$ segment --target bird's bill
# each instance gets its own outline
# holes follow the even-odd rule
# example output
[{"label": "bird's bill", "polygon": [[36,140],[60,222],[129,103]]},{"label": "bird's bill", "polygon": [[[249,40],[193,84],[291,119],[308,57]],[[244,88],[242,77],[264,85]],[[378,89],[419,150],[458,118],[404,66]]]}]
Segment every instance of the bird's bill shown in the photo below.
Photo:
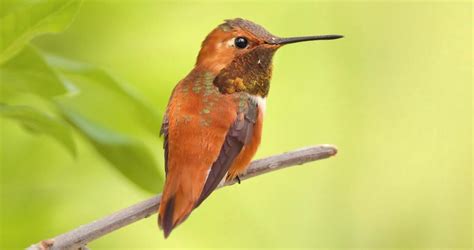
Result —
[{"label": "bird's bill", "polygon": [[275,38],[268,42],[269,44],[278,45],[282,45],[307,41],[324,40],[332,40],[342,38],[344,37],[341,35],[319,35],[317,36],[305,36],[299,37],[279,38]]}]

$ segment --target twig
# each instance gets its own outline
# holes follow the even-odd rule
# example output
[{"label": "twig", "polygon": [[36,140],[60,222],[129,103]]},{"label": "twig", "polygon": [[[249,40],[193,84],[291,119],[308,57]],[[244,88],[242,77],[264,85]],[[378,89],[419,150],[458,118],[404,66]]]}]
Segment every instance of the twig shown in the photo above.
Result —
[{"label": "twig", "polygon": [[[141,202],[107,216],[103,218],[77,228],[48,240],[44,240],[29,247],[28,250],[49,249],[53,250],[58,249],[88,249],[84,246],[90,242],[120,228],[135,222],[156,213],[160,203],[161,195],[158,195],[150,199]],[[243,180],[273,171],[296,165],[300,165],[309,162],[327,158],[336,154],[337,150],[334,146],[328,145],[319,145],[305,148],[285,153],[254,161],[250,165],[246,172],[239,177]],[[237,182],[233,180],[224,183],[221,187],[231,185]]]}]

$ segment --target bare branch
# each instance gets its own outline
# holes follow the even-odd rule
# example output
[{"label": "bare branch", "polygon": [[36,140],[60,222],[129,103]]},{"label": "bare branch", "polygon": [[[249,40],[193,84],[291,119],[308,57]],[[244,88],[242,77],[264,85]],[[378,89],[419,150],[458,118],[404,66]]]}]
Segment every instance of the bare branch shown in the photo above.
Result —
[{"label": "bare branch", "polygon": [[[90,242],[107,234],[156,213],[160,203],[161,198],[161,194],[154,197],[136,204],[107,216],[103,218],[92,222],[50,239],[42,241],[29,247],[28,250],[47,249],[55,250],[56,249],[88,249],[84,246]],[[337,150],[334,146],[328,145],[319,145],[305,148],[285,153],[254,161],[250,165],[246,172],[239,177],[243,180],[263,174],[288,167],[303,164],[309,162],[327,158],[336,154]],[[235,184],[236,180],[232,180],[225,183],[219,187]]]}]

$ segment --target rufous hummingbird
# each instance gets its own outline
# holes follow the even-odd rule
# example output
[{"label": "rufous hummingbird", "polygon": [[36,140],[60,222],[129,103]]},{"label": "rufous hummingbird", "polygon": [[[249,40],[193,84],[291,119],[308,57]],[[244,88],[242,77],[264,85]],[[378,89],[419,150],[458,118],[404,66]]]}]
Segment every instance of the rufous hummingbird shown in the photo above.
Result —
[{"label": "rufous hummingbird", "polygon": [[159,210],[158,223],[166,238],[174,228],[185,220],[193,210],[205,200],[222,181],[236,178],[244,172],[257,150],[261,140],[263,119],[272,71],[272,58],[277,49],[287,44],[305,41],[339,39],[342,35],[328,35],[282,38],[272,35],[261,26],[245,19],[238,18],[231,20],[227,20],[212,31],[203,42],[194,69],[182,80],[174,88],[165,113],[160,134],[164,136],[164,146],[166,179]]}]

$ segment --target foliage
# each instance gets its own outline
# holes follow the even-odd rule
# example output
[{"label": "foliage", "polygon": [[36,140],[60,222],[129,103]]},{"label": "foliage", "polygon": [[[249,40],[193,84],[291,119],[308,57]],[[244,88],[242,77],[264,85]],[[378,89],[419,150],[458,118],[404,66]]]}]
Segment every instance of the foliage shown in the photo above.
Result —
[{"label": "foliage", "polygon": [[7,13],[3,13],[1,20],[0,33],[2,40],[0,44],[0,64],[6,61],[18,52],[33,38],[38,35],[45,33],[55,33],[60,32],[66,29],[72,21],[81,4],[81,0],[52,0],[54,1],[43,2],[41,1],[28,3],[27,1],[9,2],[17,5],[16,7],[8,6],[12,9]]},{"label": "foliage", "polygon": [[28,106],[22,106],[18,105],[12,106],[0,104],[0,113],[2,116],[17,120],[17,121],[27,129],[34,133],[44,133],[49,135],[64,145],[63,146],[72,154],[75,155],[76,151],[76,148],[72,138],[71,132],[69,127],[62,121],[45,113],[38,111],[38,110]]},{"label": "foliage", "polygon": [[[344,39],[284,46],[276,52],[273,62],[273,74],[264,121],[262,141],[255,159],[315,144],[328,143],[337,145],[340,153],[331,159],[258,177],[216,192],[165,240],[157,228],[155,215],[89,243],[90,249],[223,248],[323,248],[328,249],[357,248],[366,249],[383,247],[405,249],[425,248],[472,249],[472,88],[473,59],[472,54],[472,3],[468,1],[320,1],[216,1],[84,0],[72,24],[64,33],[37,36],[29,45],[60,78],[58,88],[43,88],[42,96],[31,92],[36,86],[15,84],[20,91],[2,82],[3,107],[30,107],[66,124],[71,132],[77,153],[74,159],[63,144],[40,129],[32,136],[17,119],[0,116],[0,249],[22,249],[33,243],[67,231],[150,197],[150,193],[137,188],[100,153],[83,132],[67,121],[58,102],[78,117],[75,122],[86,121],[102,134],[123,140],[140,141],[160,162],[163,158],[154,120],[134,101],[136,96],[146,107],[163,111],[173,88],[192,68],[204,37],[224,19],[242,17],[254,21],[279,36],[342,34]],[[26,4],[46,0],[0,0],[0,17]],[[110,87],[107,79],[94,64],[114,73],[111,81],[119,84]],[[125,98],[120,91],[124,86],[129,97]],[[54,84],[54,78],[43,78]]]},{"label": "foliage", "polygon": [[[31,132],[48,135],[63,145],[74,156],[76,151],[72,130],[81,136],[117,170],[140,187],[153,192],[159,192],[163,179],[158,168],[157,161],[147,145],[142,142],[138,134],[122,124],[128,120],[137,120],[142,129],[157,136],[160,124],[160,115],[126,83],[120,81],[102,69],[89,65],[40,51],[30,44],[31,39],[46,33],[55,33],[64,31],[73,20],[81,5],[81,0],[56,0],[52,1],[20,1],[5,7],[8,12],[2,13],[0,31],[2,37],[0,47],[1,101],[0,112],[3,117],[15,120]],[[15,103],[17,97],[26,94],[38,96],[51,108],[44,110],[31,106]]]}]

